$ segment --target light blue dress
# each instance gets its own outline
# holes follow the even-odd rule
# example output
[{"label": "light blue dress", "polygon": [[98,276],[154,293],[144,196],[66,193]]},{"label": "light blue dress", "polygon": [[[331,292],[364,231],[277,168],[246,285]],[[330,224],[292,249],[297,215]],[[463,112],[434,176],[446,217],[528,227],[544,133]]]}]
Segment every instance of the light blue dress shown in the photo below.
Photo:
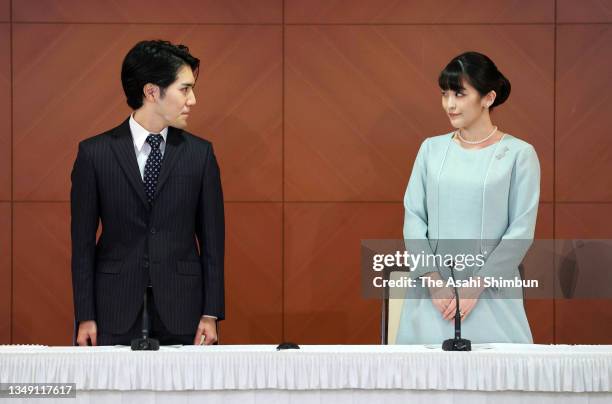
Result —
[{"label": "light blue dress", "polygon": [[[487,259],[482,267],[473,266],[455,273],[457,278],[468,278],[474,276],[511,278],[519,275],[518,267],[533,240],[539,199],[540,179],[540,168],[536,152],[530,144],[507,134],[497,143],[481,149],[465,149],[452,139],[452,133],[426,139],[421,146],[414,164],[404,200],[405,211],[404,234],[407,246],[414,240],[423,240],[420,244],[425,253],[434,254],[456,253],[452,239],[465,239],[471,250],[467,252],[463,243],[461,252],[482,253]],[[477,343],[505,342],[510,343],[533,343],[521,296],[515,293],[509,299],[502,288],[486,288],[470,314],[462,323],[462,337]],[[410,288],[408,298],[404,300],[396,344],[438,344],[454,335],[454,322],[445,320],[431,302],[427,288]],[[436,269],[445,280],[450,276],[450,270],[433,265],[420,267],[410,274],[414,279]]]}]

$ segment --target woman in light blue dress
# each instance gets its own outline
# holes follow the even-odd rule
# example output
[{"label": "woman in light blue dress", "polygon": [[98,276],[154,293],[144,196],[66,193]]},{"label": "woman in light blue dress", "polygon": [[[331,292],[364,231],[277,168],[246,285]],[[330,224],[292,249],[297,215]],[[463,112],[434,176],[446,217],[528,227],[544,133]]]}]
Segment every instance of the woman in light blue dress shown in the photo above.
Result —
[{"label": "woman in light blue dress", "polygon": [[[425,254],[480,254],[484,258],[480,265],[473,264],[460,271],[454,270],[455,279],[479,279],[484,286],[484,279],[520,279],[518,267],[533,240],[539,199],[540,169],[536,152],[530,144],[500,130],[492,123],[490,112],[509,97],[510,83],[487,56],[474,52],[467,52],[452,59],[440,74],[439,85],[442,90],[442,105],[456,131],[426,139],[421,146],[414,164],[404,199],[405,212],[404,235],[408,251],[414,245]],[[509,292],[505,287],[459,288],[462,336],[474,343],[533,343],[521,295]],[[455,300],[453,288],[423,287],[409,288],[403,306],[396,344],[438,344],[454,335]],[[415,279],[425,277],[446,281],[452,274],[445,265],[431,264],[418,267],[410,274]],[[456,240],[461,240],[460,249]]]}]

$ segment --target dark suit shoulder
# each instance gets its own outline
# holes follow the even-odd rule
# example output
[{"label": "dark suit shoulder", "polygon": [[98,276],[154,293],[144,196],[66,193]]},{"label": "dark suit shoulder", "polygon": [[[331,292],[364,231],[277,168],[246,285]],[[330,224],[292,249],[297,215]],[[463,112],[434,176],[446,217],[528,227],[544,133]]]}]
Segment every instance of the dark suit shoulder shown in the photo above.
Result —
[{"label": "dark suit shoulder", "polygon": [[211,147],[212,143],[208,140],[200,137],[189,132],[183,130],[181,133],[185,138],[188,143],[196,145],[203,147]]},{"label": "dark suit shoulder", "polygon": [[181,133],[188,149],[197,154],[204,155],[208,155],[213,149],[212,143],[208,140],[195,135],[191,133],[185,131],[181,131]]},{"label": "dark suit shoulder", "polygon": [[102,133],[86,138],[79,142],[79,146],[87,149],[91,148],[95,148],[101,145],[101,144],[105,144],[109,141],[111,136],[115,134],[126,123],[124,122],[118,126],[108,130]]}]

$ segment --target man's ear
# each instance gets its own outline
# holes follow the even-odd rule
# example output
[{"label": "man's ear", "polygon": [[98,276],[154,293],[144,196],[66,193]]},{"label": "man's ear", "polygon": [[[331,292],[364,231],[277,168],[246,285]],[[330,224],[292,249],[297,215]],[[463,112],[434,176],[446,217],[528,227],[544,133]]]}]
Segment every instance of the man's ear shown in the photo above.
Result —
[{"label": "man's ear", "polygon": [[156,85],[149,83],[147,83],[143,88],[143,94],[146,100],[150,101],[151,102],[155,102],[156,100],[159,96],[159,87]]}]

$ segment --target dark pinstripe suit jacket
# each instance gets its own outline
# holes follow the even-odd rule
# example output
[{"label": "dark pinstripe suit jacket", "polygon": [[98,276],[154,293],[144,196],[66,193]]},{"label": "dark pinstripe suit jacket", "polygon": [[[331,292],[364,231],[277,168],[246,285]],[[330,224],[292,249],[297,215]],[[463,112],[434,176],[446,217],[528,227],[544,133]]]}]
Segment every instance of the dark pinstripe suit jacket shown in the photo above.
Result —
[{"label": "dark pinstripe suit jacket", "polygon": [[[202,313],[224,319],[224,213],[219,171],[211,143],[179,129],[169,128],[155,199],[152,205],[148,204],[137,162],[128,119],[116,128],[80,142],[72,174],[71,204],[72,274],[75,315],[77,321],[96,320],[99,333],[123,333],[133,324],[139,311],[150,274],[157,309],[166,328],[176,334],[194,334]],[[96,232],[100,222],[102,231],[96,244]]]}]

